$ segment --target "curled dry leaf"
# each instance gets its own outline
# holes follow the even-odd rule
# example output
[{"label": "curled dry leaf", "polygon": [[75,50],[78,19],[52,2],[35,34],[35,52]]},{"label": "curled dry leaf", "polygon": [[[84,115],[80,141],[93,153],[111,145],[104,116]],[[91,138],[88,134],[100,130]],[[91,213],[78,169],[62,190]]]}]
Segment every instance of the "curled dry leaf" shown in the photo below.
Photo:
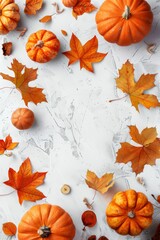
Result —
[{"label": "curled dry leaf", "polygon": [[7,43],[3,43],[2,46],[3,55],[6,56],[7,56],[11,55],[12,51],[12,42],[5,42]]},{"label": "curled dry leaf", "polygon": [[97,240],[109,240],[107,237],[103,236],[102,236]]},{"label": "curled dry leaf", "polygon": [[109,188],[110,188],[114,185],[113,176],[115,174],[111,173],[107,173],[103,175],[103,176],[99,178],[95,173],[88,170],[87,172],[85,181],[88,186],[89,187],[97,191],[98,191],[103,194],[107,192]]},{"label": "curled dry leaf", "polygon": [[3,223],[2,228],[3,231],[5,235],[10,236],[14,236],[16,234],[17,230],[17,228],[15,224],[11,222],[5,222],[7,223]]},{"label": "curled dry leaf", "polygon": [[84,198],[83,201],[85,203],[86,207],[90,209],[91,210],[93,210],[93,205],[92,207],[93,202],[91,203],[90,204],[87,198]]},{"label": "curled dry leaf", "polygon": [[24,200],[36,202],[34,201],[42,199],[46,196],[41,192],[35,188],[42,184],[43,184],[44,180],[45,177],[47,172],[38,172],[32,173],[32,168],[31,163],[29,158],[27,158],[21,165],[17,173],[13,168],[9,168],[8,174],[9,178],[10,179],[6,181],[3,183],[17,190],[18,198],[19,198],[19,202],[21,205]]},{"label": "curled dry leaf", "polygon": [[160,158],[160,138],[157,138],[157,132],[156,128],[145,128],[140,134],[136,126],[129,126],[130,131],[130,135],[133,141],[139,144],[141,146],[134,146],[127,142],[125,142],[121,143],[121,148],[118,150],[117,155],[116,162],[121,163],[126,163],[131,162],[132,164],[132,168],[135,173],[138,174],[143,171],[145,164],[154,165],[157,158]]},{"label": "curled dry leaf", "polygon": [[16,142],[12,142],[12,139],[10,135],[9,135],[4,139],[6,140],[0,139],[0,154],[4,154],[6,150],[12,150],[16,147],[18,147],[16,146],[20,143]]},{"label": "curled dry leaf", "polygon": [[94,72],[92,65],[94,63],[101,62],[107,54],[108,53],[101,53],[97,52],[98,46],[98,40],[96,36],[95,36],[84,44],[83,46],[79,40],[73,33],[70,42],[70,46],[71,50],[69,51],[63,52],[63,53],[69,60],[68,66],[78,61],[80,62],[80,69],[84,68],[89,71],[92,72]]},{"label": "curled dry leaf", "polygon": [[96,235],[90,235],[92,236],[88,237],[88,240],[96,240],[96,238],[97,240]]},{"label": "curled dry leaf", "polygon": [[138,112],[139,110],[138,108],[139,104],[140,104],[149,109],[149,108],[153,107],[154,108],[158,106],[160,106],[160,103],[155,95],[149,94],[145,94],[144,91],[148,90],[154,87],[155,85],[154,83],[156,74],[151,74],[141,75],[141,76],[137,82],[135,82],[134,77],[134,71],[133,64],[131,64],[128,60],[122,67],[119,71],[119,77],[116,78],[116,82],[117,88],[121,89],[124,93],[128,93],[126,94],[130,97],[131,105],[135,107]]},{"label": "curled dry leaf", "polygon": [[21,27],[23,28],[19,28],[16,30],[20,32],[19,37],[19,38],[23,36],[24,36],[28,29],[25,27]]},{"label": "curled dry leaf", "polygon": [[39,20],[39,22],[44,23],[46,23],[52,20],[52,16],[54,15],[47,15],[45,16]]},{"label": "curled dry leaf", "polygon": [[143,178],[141,177],[137,177],[136,179],[138,183],[142,185],[143,186],[145,186],[145,183]]},{"label": "curled dry leaf", "polygon": [[55,10],[57,14],[60,14],[64,12],[64,9],[61,9],[60,11],[59,6],[55,1],[52,5],[55,7]]},{"label": "curled dry leaf", "polygon": [[61,30],[61,33],[65,36],[67,36],[68,35],[66,31],[65,30]]},{"label": "curled dry leaf", "polygon": [[77,3],[73,8],[72,16],[73,15],[74,17],[74,13],[76,17],[84,14],[85,13],[89,13],[95,10],[96,10],[96,8],[91,2],[91,0],[78,0]]},{"label": "curled dry leaf", "polygon": [[154,235],[151,240],[160,240],[160,223],[157,227],[156,231]]},{"label": "curled dry leaf", "polygon": [[37,77],[37,69],[29,68],[19,62],[15,59],[14,58],[10,68],[8,69],[14,72],[14,77],[11,76],[7,74],[1,73],[0,74],[3,78],[4,79],[9,81],[13,83],[22,96],[22,98],[27,106],[29,102],[33,102],[36,104],[40,103],[41,102],[46,102],[46,98],[44,94],[42,93],[43,89],[41,88],[34,87],[30,87],[28,86],[29,82],[35,80]]},{"label": "curled dry leaf", "polygon": [[147,51],[151,54],[155,53],[156,44],[149,44],[147,48]]},{"label": "curled dry leaf", "polygon": [[97,222],[97,218],[95,213],[92,211],[88,210],[84,212],[83,213],[81,217],[81,219],[85,227],[94,227],[95,226]]},{"label": "curled dry leaf", "polygon": [[31,15],[35,15],[39,9],[40,10],[42,8],[43,0],[26,0],[25,10],[24,8],[25,15],[26,14]]}]

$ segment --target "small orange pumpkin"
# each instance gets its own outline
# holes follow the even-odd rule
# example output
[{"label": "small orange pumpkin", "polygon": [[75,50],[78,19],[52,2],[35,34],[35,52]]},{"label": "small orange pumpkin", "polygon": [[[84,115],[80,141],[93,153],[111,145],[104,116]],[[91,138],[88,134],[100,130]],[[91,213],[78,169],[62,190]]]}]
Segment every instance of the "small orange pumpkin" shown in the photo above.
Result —
[{"label": "small orange pumpkin", "polygon": [[153,14],[151,10],[150,5],[144,0],[115,0],[105,0],[98,11],[96,15],[96,19],[97,27],[99,32],[108,42],[115,43],[122,46],[126,46],[135,43],[139,42],[150,32],[152,24],[153,18]]},{"label": "small orange pumpkin", "polygon": [[13,125],[17,128],[21,130],[27,129],[31,127],[33,125],[34,119],[34,113],[32,111],[27,108],[19,108],[15,110],[12,115],[11,120]]},{"label": "small orange pumpkin", "polygon": [[18,5],[13,1],[15,0],[0,0],[0,34],[6,34],[10,31],[14,30],[17,26],[18,22],[20,19],[20,14]]},{"label": "small orange pumpkin", "polygon": [[76,5],[78,0],[62,0],[63,5],[70,8],[75,6]]},{"label": "small orange pumpkin", "polygon": [[36,205],[32,207],[25,213],[20,222],[18,228],[18,239],[21,240],[35,240],[33,239],[40,240],[46,239],[49,240],[71,240],[74,238],[75,234],[75,227],[73,222],[70,216],[65,210],[60,207],[55,205],[45,204],[39,204],[41,205]]},{"label": "small orange pumpkin", "polygon": [[47,62],[56,57],[60,48],[60,43],[58,39],[55,34],[50,31],[46,30],[40,30],[30,35],[26,44],[26,50],[28,55],[30,59],[36,62],[43,63]]},{"label": "small orange pumpkin", "polygon": [[153,207],[152,205],[144,194],[140,192],[137,192],[131,189],[123,192],[119,192],[114,196],[112,200],[109,204],[106,210],[107,221],[109,226],[114,229],[116,230],[116,232],[122,235],[126,235],[128,234],[132,236],[136,236],[140,234],[142,231],[150,226],[152,222]]}]

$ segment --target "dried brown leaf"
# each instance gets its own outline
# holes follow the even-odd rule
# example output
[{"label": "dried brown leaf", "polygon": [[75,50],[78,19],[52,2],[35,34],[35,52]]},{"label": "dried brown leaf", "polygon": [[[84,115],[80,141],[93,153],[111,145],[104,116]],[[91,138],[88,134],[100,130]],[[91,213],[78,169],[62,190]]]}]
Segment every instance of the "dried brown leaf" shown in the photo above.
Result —
[{"label": "dried brown leaf", "polygon": [[12,51],[12,42],[5,42],[7,43],[3,43],[2,46],[3,55],[6,56],[7,56],[11,55]]},{"label": "dried brown leaf", "polygon": [[44,23],[46,23],[52,20],[52,16],[54,15],[47,15],[45,16],[39,20],[39,22]]},{"label": "dried brown leaf", "polygon": [[28,29],[25,27],[21,28],[19,28],[16,30],[20,32],[19,37],[19,38],[23,36],[24,36]]},{"label": "dried brown leaf", "polygon": [[93,205],[92,207],[93,203],[94,202],[91,203],[90,204],[87,198],[84,198],[83,201],[87,208],[91,210],[93,210]]},{"label": "dried brown leaf", "polygon": [[65,30],[61,30],[61,33],[65,36],[67,36],[68,35],[66,31]]}]

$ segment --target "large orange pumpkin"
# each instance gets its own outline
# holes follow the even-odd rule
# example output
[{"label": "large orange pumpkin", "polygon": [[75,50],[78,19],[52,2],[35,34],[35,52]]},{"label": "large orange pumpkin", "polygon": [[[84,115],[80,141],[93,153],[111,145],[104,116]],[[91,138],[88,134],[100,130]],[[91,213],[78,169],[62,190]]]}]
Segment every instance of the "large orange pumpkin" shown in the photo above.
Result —
[{"label": "large orange pumpkin", "polygon": [[50,240],[71,240],[74,238],[75,234],[75,227],[72,220],[70,216],[65,210],[60,207],[55,205],[45,204],[41,204],[39,205],[33,206],[32,208],[25,213],[20,222],[18,228],[18,239],[21,240],[45,240],[43,239]]},{"label": "large orange pumpkin", "polygon": [[98,11],[96,15],[96,19],[97,27],[99,32],[108,42],[115,43],[122,46],[126,46],[135,43],[139,42],[148,34],[151,29],[153,19],[153,15],[151,11],[150,5],[144,0],[105,0]]},{"label": "large orange pumpkin", "polygon": [[116,230],[116,232],[122,235],[126,235],[128,234],[134,236],[138,235],[145,229],[149,227],[152,222],[153,207],[152,205],[144,194],[140,192],[137,192],[131,189],[123,192],[119,192],[114,196],[112,200],[109,204],[106,210],[107,221],[109,226],[114,229]]},{"label": "large orange pumpkin", "polygon": [[6,34],[10,31],[14,30],[17,26],[17,24],[20,19],[19,7],[18,6],[14,1],[15,0],[0,0],[0,34]]},{"label": "large orange pumpkin", "polygon": [[26,49],[27,53],[31,60],[41,63],[43,63],[47,62],[56,57],[60,48],[60,43],[58,39],[55,34],[50,31],[46,30],[40,30],[35,33],[31,34],[28,39],[26,46]]}]

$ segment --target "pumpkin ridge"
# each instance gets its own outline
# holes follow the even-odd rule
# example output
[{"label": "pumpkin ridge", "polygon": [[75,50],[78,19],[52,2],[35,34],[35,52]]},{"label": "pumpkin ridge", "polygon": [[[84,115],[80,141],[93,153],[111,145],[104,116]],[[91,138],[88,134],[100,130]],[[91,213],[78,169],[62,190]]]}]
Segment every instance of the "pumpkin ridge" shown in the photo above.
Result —
[{"label": "pumpkin ridge", "polygon": [[0,16],[0,21],[4,29],[8,32],[8,30],[4,24],[1,19],[1,18]]},{"label": "pumpkin ridge", "polygon": [[[46,30],[40,30],[35,33],[37,41],[38,40],[42,40],[42,39],[46,32]],[[43,31],[43,32],[40,39],[39,38],[38,33],[39,31]]]}]

